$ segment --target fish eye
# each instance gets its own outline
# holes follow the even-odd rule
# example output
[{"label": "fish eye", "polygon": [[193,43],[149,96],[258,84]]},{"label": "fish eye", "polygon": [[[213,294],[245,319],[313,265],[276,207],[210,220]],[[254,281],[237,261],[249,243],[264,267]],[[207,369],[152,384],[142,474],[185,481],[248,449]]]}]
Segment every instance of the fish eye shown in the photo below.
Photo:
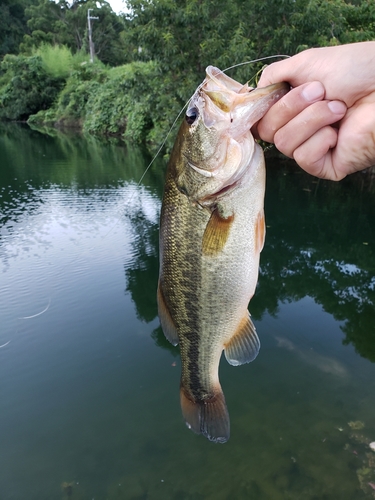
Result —
[{"label": "fish eye", "polygon": [[199,115],[199,112],[197,108],[196,107],[192,107],[188,109],[185,116],[186,122],[190,125],[191,125],[195,122]]}]

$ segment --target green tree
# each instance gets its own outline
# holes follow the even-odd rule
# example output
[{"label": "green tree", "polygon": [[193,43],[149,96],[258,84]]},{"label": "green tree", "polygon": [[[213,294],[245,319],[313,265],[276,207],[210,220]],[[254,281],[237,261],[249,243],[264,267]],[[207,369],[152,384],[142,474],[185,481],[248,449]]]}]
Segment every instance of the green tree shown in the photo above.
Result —
[{"label": "green tree", "polygon": [[292,55],[299,51],[312,47],[316,47],[374,39],[375,6],[371,0],[359,0],[350,3],[344,0],[270,0],[266,2],[258,2],[251,0],[251,5],[249,9],[250,15],[248,25],[251,29],[250,37],[257,41],[257,53],[258,57],[280,53]]},{"label": "green tree", "polygon": [[[128,17],[125,35],[126,44],[130,49],[132,58],[136,60],[157,62],[160,72],[154,84],[158,96],[153,101],[154,106],[152,112],[155,128],[147,137],[153,144],[160,144],[165,138],[174,120],[203,77],[206,66],[212,64],[222,68],[255,57],[254,42],[246,36],[246,27],[241,18],[241,2],[237,0],[228,3],[223,0],[213,2],[206,0],[158,0],[154,1],[130,0],[128,3],[131,13]],[[249,78],[249,71],[247,67],[238,71],[234,76],[245,81]]]},{"label": "green tree", "polygon": [[153,59],[159,62],[163,71],[169,71],[175,74],[184,74],[193,79],[195,85],[201,78],[207,65],[212,64],[224,66],[252,58],[254,54],[254,41],[247,36],[245,26],[246,12],[242,12],[241,1],[226,2],[222,0],[214,2],[207,0],[180,0],[176,1],[166,0],[159,0],[151,2],[145,2],[141,0],[129,0],[128,5],[132,12],[127,36],[133,49],[133,57],[146,60]]},{"label": "green tree", "polygon": [[375,3],[371,0],[362,0],[359,2],[354,2],[346,5],[346,17],[348,25],[348,29],[347,30],[342,38],[342,43],[346,43],[370,40],[375,40]]},{"label": "green tree", "polygon": [[[256,0],[234,0],[230,2],[205,0],[127,0],[130,13],[127,17],[127,27],[124,37],[134,60],[158,62],[161,72],[155,87],[163,90],[153,110],[158,119],[153,138],[159,144],[164,137],[175,117],[203,79],[206,65],[215,65],[222,69],[254,59],[277,54],[291,55],[309,47],[338,44],[358,40],[374,39],[375,6],[368,0],[359,0],[354,4],[341,0],[269,0],[263,3]],[[251,80],[263,66],[264,62],[250,66],[244,65],[230,71],[229,75],[241,82]]]},{"label": "green tree", "polygon": [[9,53],[17,53],[19,45],[24,35],[28,30],[26,23],[26,18],[24,12],[26,7],[31,4],[32,0],[2,0],[0,7],[0,58]]},{"label": "green tree", "polygon": [[3,85],[0,89],[0,118],[10,120],[25,120],[31,115],[42,109],[46,109],[50,107],[56,98],[59,91],[62,87],[64,80],[49,75],[44,67],[42,59],[38,56],[28,57],[20,55],[9,55],[5,56],[1,64],[0,68],[5,74]]},{"label": "green tree", "polygon": [[[229,66],[254,58],[282,53],[291,55],[305,48],[363,40],[372,40],[375,36],[375,3],[371,0],[358,0],[352,3],[342,0],[269,0],[263,3],[256,0],[234,0],[230,2],[203,0],[153,0],[127,0],[132,13],[129,17],[130,24],[127,35],[131,42],[134,58],[155,59],[161,63],[163,70],[201,75],[208,64],[215,64],[222,67]],[[242,80],[246,74],[242,71],[236,75]]]}]

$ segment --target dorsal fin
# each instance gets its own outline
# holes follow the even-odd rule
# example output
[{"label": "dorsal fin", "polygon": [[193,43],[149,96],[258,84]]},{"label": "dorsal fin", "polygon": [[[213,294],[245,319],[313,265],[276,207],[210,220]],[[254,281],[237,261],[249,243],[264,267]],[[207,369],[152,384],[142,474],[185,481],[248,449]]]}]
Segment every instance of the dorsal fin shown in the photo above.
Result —
[{"label": "dorsal fin", "polygon": [[179,343],[179,340],[176,328],[168,310],[161,287],[160,280],[158,284],[157,295],[158,313],[161,325],[163,331],[165,336],[170,343],[175,346]]},{"label": "dorsal fin", "polygon": [[248,311],[246,315],[242,320],[237,330],[230,340],[225,346],[224,350],[225,356],[229,364],[236,366],[253,361],[259,353],[260,343],[255,327],[250,317]]},{"label": "dorsal fin", "polygon": [[213,211],[205,229],[202,242],[202,250],[204,255],[213,256],[219,253],[223,248],[228,238],[230,229],[234,219],[234,215],[229,216],[226,218],[221,217],[218,208],[216,208]]}]

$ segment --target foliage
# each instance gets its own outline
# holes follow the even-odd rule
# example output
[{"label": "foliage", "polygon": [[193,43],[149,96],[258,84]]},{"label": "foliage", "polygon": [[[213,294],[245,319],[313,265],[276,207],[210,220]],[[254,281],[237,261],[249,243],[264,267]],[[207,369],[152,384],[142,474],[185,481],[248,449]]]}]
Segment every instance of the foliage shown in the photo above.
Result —
[{"label": "foliage", "polygon": [[[256,0],[234,0],[230,2],[203,0],[152,0],[127,0],[132,13],[128,17],[128,26],[125,37],[134,59],[145,61],[157,61],[162,72],[163,83],[158,85],[164,89],[164,100],[161,96],[158,103],[163,105],[154,110],[158,116],[166,116],[165,109],[170,111],[165,120],[159,120],[155,129],[148,137],[158,142],[165,136],[175,116],[204,77],[204,68],[210,64],[223,68],[254,59],[277,54],[292,54],[313,46],[332,45],[352,41],[375,39],[375,6],[370,0],[360,0],[354,5],[342,0],[269,0],[263,3]],[[242,82],[250,80],[262,67],[264,63],[245,65],[231,71],[230,75]]]},{"label": "foliage", "polygon": [[[358,0],[355,5],[344,0],[269,0],[263,3],[256,0],[239,0],[212,2],[208,0],[181,0],[174,2],[167,0],[156,0],[152,2],[141,0],[127,0],[133,13],[127,36],[134,47],[142,47],[141,59],[158,59],[164,71],[189,71],[202,74],[206,65],[213,64],[224,67],[251,59],[280,53],[291,55],[304,48],[363,40],[375,39],[375,4],[370,0]],[[244,79],[243,71],[237,78]],[[137,53],[134,49],[133,57],[137,58]]]},{"label": "foliage", "polygon": [[84,130],[94,133],[123,134],[127,138],[135,142],[141,142],[147,140],[147,134],[153,124],[154,117],[152,111],[154,107],[153,103],[157,100],[157,94],[154,87],[154,80],[158,73],[158,67],[154,62],[144,63],[138,62],[111,69],[107,74],[107,80],[88,98]]},{"label": "foliage", "polygon": [[358,2],[358,5],[346,4],[346,17],[348,25],[348,29],[342,38],[342,43],[346,43],[357,42],[375,39],[375,3],[371,0]]},{"label": "foliage", "polygon": [[240,5],[244,2],[237,0],[228,3],[223,0],[215,2],[204,0],[198,2],[194,0],[172,2],[168,0],[159,0],[155,2],[144,2],[140,0],[129,0],[128,4],[133,14],[129,28],[126,33],[129,45],[133,47],[133,57],[143,60],[153,59],[158,61],[163,72],[171,72],[175,79],[183,75],[183,80],[189,79],[195,86],[201,80],[206,65],[213,64],[223,67],[254,58],[255,53],[254,48],[254,39],[248,36],[246,27],[247,7]]},{"label": "foliage", "polygon": [[[269,0],[262,2],[255,0],[216,0],[127,0],[129,12],[126,16],[117,16],[106,1],[84,0],[4,0],[7,10],[18,14],[11,28],[15,39],[19,39],[20,30],[24,30],[24,40],[20,47],[23,55],[40,56],[45,74],[55,78],[54,83],[60,88],[60,78],[68,79],[57,100],[48,99],[32,109],[42,112],[31,120],[45,120],[74,125],[80,124],[93,133],[120,134],[137,142],[143,140],[156,146],[163,141],[176,117],[203,78],[205,67],[210,64],[225,68],[258,58],[278,54],[290,55],[310,47],[375,39],[375,3],[371,0],[290,0]],[[97,57],[106,64],[119,67],[112,70],[97,66],[81,65],[84,57],[88,62],[87,9],[92,9],[91,16],[100,18],[93,21],[93,36]],[[265,62],[250,65],[242,65],[230,71],[229,75],[241,82],[252,80]],[[5,116],[4,106],[10,106],[10,101],[4,100],[4,87],[10,93],[11,78],[16,77],[16,71],[10,76],[3,66],[0,81],[3,108],[1,116]],[[26,7],[27,28],[22,24],[21,6]],[[53,108],[45,114],[46,101],[53,103]],[[52,95],[46,86],[42,92]],[[29,109],[21,116],[29,116]],[[168,148],[172,141],[169,137]]]},{"label": "foliage", "polygon": [[86,112],[86,105],[90,95],[95,92],[100,88],[100,84],[106,80],[107,71],[102,63],[98,62],[92,64],[85,62],[79,64],[76,62],[77,54],[73,58],[73,70],[67,80],[63,89],[59,94],[54,106],[48,111],[41,111],[29,118],[28,123],[33,124],[39,124],[43,123],[54,124],[61,126],[65,126],[82,127]]},{"label": "foliage", "polygon": [[58,78],[67,78],[69,75],[73,65],[73,58],[71,50],[65,46],[51,45],[43,42],[38,48],[34,50],[33,54],[38,56],[42,59],[44,68],[49,75]]},{"label": "foliage", "polygon": [[42,110],[27,121],[31,124],[52,123],[67,126],[81,126],[84,130],[94,134],[121,135],[130,141],[139,143],[150,141],[149,134],[158,123],[158,116],[154,114],[154,110],[160,106],[159,99],[163,95],[162,88],[158,89],[155,84],[159,73],[158,66],[153,62],[138,62],[114,68],[106,68],[99,63],[91,64],[87,63],[79,66],[68,78],[53,107],[49,111]]},{"label": "foliage", "polygon": [[44,68],[43,61],[39,56],[27,57],[23,56],[7,55],[2,62],[0,68],[5,74],[2,81],[2,85],[0,89],[0,118],[11,120],[24,120],[31,114],[35,113],[40,110],[49,108],[54,101],[62,85],[64,80],[50,76]]},{"label": "foliage", "polygon": [[27,124],[31,126],[35,125],[36,126],[40,125],[53,127],[55,125],[56,121],[56,113],[55,109],[52,107],[46,110],[41,110],[39,111],[35,114],[29,116],[27,120]]},{"label": "foliage", "polygon": [[0,59],[2,59],[5,54],[13,54],[18,52],[18,47],[24,35],[27,31],[26,18],[24,12],[26,7],[32,3],[32,0],[2,0],[0,3]]}]

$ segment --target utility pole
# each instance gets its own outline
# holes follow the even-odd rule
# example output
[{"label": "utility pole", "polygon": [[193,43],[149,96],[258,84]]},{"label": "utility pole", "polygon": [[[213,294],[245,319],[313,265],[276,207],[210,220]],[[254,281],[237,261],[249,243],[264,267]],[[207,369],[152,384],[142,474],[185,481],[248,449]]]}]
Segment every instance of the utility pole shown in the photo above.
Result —
[{"label": "utility pole", "polygon": [[91,20],[97,20],[100,18],[98,17],[94,17],[90,16],[90,11],[94,10],[92,9],[88,9],[87,15],[88,23],[89,44],[90,54],[90,62],[93,63],[94,57],[94,45],[92,39],[92,35]]}]

